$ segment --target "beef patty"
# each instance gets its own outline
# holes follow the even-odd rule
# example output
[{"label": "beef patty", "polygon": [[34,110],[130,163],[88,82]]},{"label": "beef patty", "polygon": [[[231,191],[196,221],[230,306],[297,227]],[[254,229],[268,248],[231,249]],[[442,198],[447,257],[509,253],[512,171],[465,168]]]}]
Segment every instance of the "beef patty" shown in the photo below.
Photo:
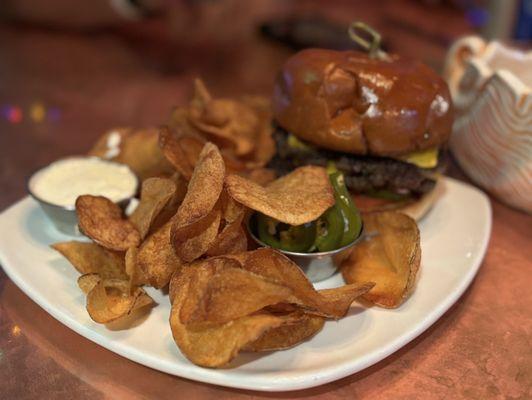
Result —
[{"label": "beef patty", "polygon": [[344,174],[346,185],[352,193],[361,194],[374,194],[381,191],[385,191],[397,194],[418,197],[432,190],[436,182],[428,173],[440,169],[441,165],[431,170],[422,169],[413,164],[395,159],[384,157],[361,156],[322,149],[310,146],[290,146],[288,142],[289,134],[280,127],[276,127],[274,134],[277,150],[276,154],[269,164],[279,175],[283,175],[300,166],[309,165],[327,166],[328,161],[335,162],[337,169]]}]

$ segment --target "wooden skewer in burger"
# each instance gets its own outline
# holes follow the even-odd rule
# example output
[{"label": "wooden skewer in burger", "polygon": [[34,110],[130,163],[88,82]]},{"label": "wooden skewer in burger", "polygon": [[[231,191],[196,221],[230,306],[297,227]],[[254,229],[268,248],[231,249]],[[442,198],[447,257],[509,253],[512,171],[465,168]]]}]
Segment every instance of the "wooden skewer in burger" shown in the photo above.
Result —
[{"label": "wooden skewer in burger", "polygon": [[[277,153],[269,165],[282,175],[301,165],[333,165],[344,174],[346,185],[354,197],[358,207],[364,212],[392,209],[400,210],[417,219],[421,218],[437,198],[437,182],[442,165],[443,150],[450,135],[453,121],[453,107],[447,84],[429,67],[419,62],[405,59],[393,54],[387,54],[379,49],[380,36],[365,24],[353,23],[349,31],[351,37],[369,50],[368,54],[356,51],[337,51],[321,49],[310,49],[299,52],[286,61],[275,82],[273,97],[273,113],[277,128],[275,134]],[[369,42],[358,34],[362,30],[373,39]]]}]

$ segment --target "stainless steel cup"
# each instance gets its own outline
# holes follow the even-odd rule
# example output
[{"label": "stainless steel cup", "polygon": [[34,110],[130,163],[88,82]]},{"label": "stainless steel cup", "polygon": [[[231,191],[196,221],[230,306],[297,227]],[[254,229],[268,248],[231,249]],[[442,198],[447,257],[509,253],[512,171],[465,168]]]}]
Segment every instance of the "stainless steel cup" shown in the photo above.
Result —
[{"label": "stainless steel cup", "polygon": [[[51,203],[37,196],[32,189],[32,181],[37,178],[39,173],[47,167],[45,167],[32,174],[27,184],[27,189],[32,198],[38,202],[44,212],[58,230],[63,233],[73,236],[80,236],[81,234],[78,227],[78,221],[75,209],[75,205],[64,206]],[[129,196],[117,202],[117,204],[124,210],[133,196]],[[80,157],[68,157],[65,159],[72,158],[82,158]],[[110,163],[115,163],[111,161],[103,160]],[[137,181],[137,187],[135,193],[138,189],[138,178]]]},{"label": "stainless steel cup", "polygon": [[[296,263],[306,275],[310,281],[315,283],[326,279],[333,275],[341,264],[350,254],[354,246],[361,240],[364,230],[363,225],[359,235],[352,243],[334,250],[324,252],[304,253],[292,252],[279,249],[275,249],[284,254]],[[254,220],[253,216],[248,221],[247,226],[249,234],[258,245],[265,247],[271,247],[264,243],[255,234]]]}]

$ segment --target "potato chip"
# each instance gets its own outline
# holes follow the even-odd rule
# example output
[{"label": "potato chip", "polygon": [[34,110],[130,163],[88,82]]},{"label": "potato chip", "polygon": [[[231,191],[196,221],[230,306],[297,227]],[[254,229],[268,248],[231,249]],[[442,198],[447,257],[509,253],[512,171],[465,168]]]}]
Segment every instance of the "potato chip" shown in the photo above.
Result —
[{"label": "potato chip", "polygon": [[[209,249],[217,238],[221,219],[221,212],[218,207],[213,209],[209,215],[198,222],[184,227],[181,230],[171,231],[171,240],[174,246],[174,249],[178,257],[185,262],[190,262],[195,260],[205,254]],[[211,222],[197,235],[192,236],[193,231],[202,227],[203,223],[209,221]],[[185,234],[187,231],[192,234],[189,236]],[[179,236],[173,232],[178,232],[180,236]],[[186,239],[182,240],[184,235]]]},{"label": "potato chip", "polygon": [[339,319],[345,315],[353,301],[371,289],[372,285],[365,282],[355,285],[349,285],[325,291],[325,296],[315,290],[312,284],[298,266],[286,256],[271,248],[261,248],[256,250],[234,256],[228,255],[223,257],[232,257],[240,262],[242,268],[263,276],[273,282],[284,285],[292,289],[293,295],[286,302],[294,305],[305,312],[329,318]]},{"label": "potato chip", "polygon": [[259,314],[247,316],[222,324],[211,326],[195,328],[191,328],[184,325],[178,319],[178,309],[179,301],[172,308],[170,321],[173,337],[181,352],[192,362],[197,365],[214,368],[222,367],[231,361],[244,346],[260,337],[262,333],[283,323],[282,318],[266,314]]},{"label": "potato chip", "polygon": [[186,194],[188,185],[188,181],[179,173],[175,172],[170,178],[174,184],[176,190],[174,194],[155,218],[150,227],[149,233],[152,233],[156,231],[169,221],[176,213]]},{"label": "potato chip", "polygon": [[177,256],[170,241],[170,232],[173,221],[170,221],[148,237],[141,245],[137,254],[138,282],[148,284],[156,288],[161,288],[167,285],[173,273],[181,268],[183,263]]},{"label": "potato chip", "polygon": [[244,350],[257,352],[264,351],[283,350],[294,346],[312,337],[316,334],[323,328],[325,321],[323,317],[311,315],[300,312],[296,312],[291,315],[286,316],[287,320],[280,326],[265,331],[257,340],[245,346]]},{"label": "potato chip", "polygon": [[[263,97],[255,96],[247,96],[237,99],[217,99],[212,97],[202,81],[197,79],[195,83],[194,95],[187,107],[177,107],[172,113],[168,121],[168,129],[176,138],[193,138],[197,141],[203,141],[200,147],[209,139],[219,147],[226,164],[227,171],[232,172],[246,173],[256,168],[264,166],[275,153],[275,144],[272,137],[271,109],[269,100]],[[176,167],[180,171],[186,171],[185,176],[189,178],[196,161],[199,151],[195,155],[189,144],[182,143],[179,148],[168,152],[167,157]]]},{"label": "potato chip", "polygon": [[[255,273],[261,275],[274,282],[288,286],[293,290],[293,297],[287,301],[312,310],[317,310],[326,307],[324,301],[303,272],[294,262],[279,252],[271,248],[259,248],[259,249],[234,256],[241,262],[242,268]],[[224,257],[234,257],[228,255]]]},{"label": "potato chip", "polygon": [[159,145],[165,157],[174,167],[179,173],[189,179],[193,170],[193,165],[190,164],[176,136],[172,132],[168,126],[162,126],[159,131]]},{"label": "potato chip", "polygon": [[176,215],[177,226],[190,225],[209,214],[219,199],[223,186],[225,171],[224,163],[220,153],[216,146],[208,142],[204,147],[201,153],[188,186],[188,191]]},{"label": "potato chip", "polygon": [[132,294],[135,286],[139,284],[141,279],[139,275],[139,269],[137,261],[138,255],[138,248],[134,247],[130,247],[126,252],[125,257],[125,272],[128,277],[129,293]]},{"label": "potato chip", "polygon": [[170,322],[173,338],[182,353],[192,362],[200,366],[216,368],[224,366],[234,358],[243,347],[259,338],[263,332],[283,324],[282,318],[267,314],[256,314],[242,317],[225,323],[208,326],[193,327],[185,325],[181,320],[181,310],[184,302],[189,295],[189,290],[192,280],[193,268],[187,268],[184,273],[178,274],[172,284],[174,295],[170,318]]},{"label": "potato chip", "polygon": [[101,135],[88,153],[88,155],[110,160],[115,160],[122,151],[124,141],[131,135],[133,129],[126,127],[117,127],[105,132],[102,136]]},{"label": "potato chip", "polygon": [[[173,303],[179,284],[183,279],[187,279],[189,282],[187,298],[183,302],[180,313],[180,319],[186,321],[194,313],[201,301],[212,277],[218,272],[227,269],[235,267],[236,260],[234,260],[212,258],[207,260],[200,260],[186,265],[180,270],[173,274],[169,287],[170,302]],[[183,278],[182,275],[186,276]]]},{"label": "potato chip", "polygon": [[249,271],[263,276],[273,282],[288,286],[292,289],[295,296],[309,302],[317,296],[317,292],[302,270],[291,260],[279,252],[271,248],[260,248],[256,250],[231,256],[225,256],[238,260],[243,268]]},{"label": "potato chip", "polygon": [[243,252],[247,250],[247,238],[245,230],[242,226],[242,222],[244,217],[244,213],[241,213],[236,220],[229,222],[217,236],[210,246],[206,253],[209,256],[214,256],[228,254],[235,254]]},{"label": "potato chip", "polygon": [[173,109],[167,122],[167,125],[171,132],[178,137],[190,137],[201,140],[203,142],[202,147],[207,141],[195,127],[190,123],[189,118],[189,109],[186,107],[177,107]]},{"label": "potato chip", "polygon": [[[187,274],[186,279],[190,280],[192,276],[193,283],[188,287],[189,294],[182,308],[181,314],[183,315],[192,313],[198,300],[202,295],[209,280],[215,273],[228,268],[240,268],[240,262],[234,259],[219,257],[215,257],[207,259],[201,260],[186,264],[172,276],[169,287],[169,294],[170,302],[173,303],[179,283],[183,283],[181,275]],[[203,268],[200,266],[208,266]]]},{"label": "potato chip", "polygon": [[155,128],[150,129],[138,130],[133,131],[131,135],[124,141],[122,150],[115,161],[121,162],[128,165],[137,175],[141,181],[150,177],[173,174],[173,169],[171,164],[167,160],[163,154],[159,146],[159,131]]},{"label": "potato chip", "polygon": [[137,287],[131,295],[135,298],[135,300],[132,307],[128,313],[129,315],[132,311],[148,306],[153,306],[157,304],[145,291],[143,288]]},{"label": "potato chip", "polygon": [[110,200],[102,196],[82,195],[77,198],[76,203],[76,211],[78,218],[78,223],[81,231],[97,243],[108,249],[122,251],[126,250],[130,247],[137,246],[140,241],[140,234],[131,222],[123,218],[123,213],[119,206],[114,203]]},{"label": "potato chip", "polygon": [[344,317],[351,305],[356,299],[362,296],[372,289],[376,285],[372,282],[365,282],[367,283],[355,284],[349,284],[335,288],[319,290],[318,292],[325,300],[327,302],[330,309],[334,310],[333,314],[337,318]]},{"label": "potato chip", "polygon": [[[185,298],[183,310],[181,312],[181,322],[185,324],[195,324],[202,323],[217,324],[227,322],[254,313],[269,305],[277,303],[287,299],[293,292],[287,287],[270,282],[260,276],[240,268],[236,261],[228,259],[208,259],[194,266],[196,273],[191,279],[191,292],[196,294]],[[224,264],[224,268],[220,268],[219,262]]]},{"label": "potato chip", "polygon": [[151,177],[172,173],[172,166],[166,159],[159,148],[158,139],[158,132],[156,128],[140,130],[134,130],[130,128],[119,128],[111,130],[102,136],[88,154],[107,159],[128,165],[141,180]]},{"label": "potato chip", "polygon": [[[176,218],[172,218],[173,224],[171,231],[171,242],[173,243],[176,250],[189,240],[202,234],[209,229],[213,230],[208,234],[213,240],[216,236],[221,220],[221,212],[220,208],[217,204],[214,209],[209,212],[206,216],[191,224],[177,227]],[[214,224],[216,229],[212,229]]]},{"label": "potato chip", "polygon": [[226,186],[229,193],[235,200],[254,210],[262,213],[282,222],[293,225],[300,225],[315,220],[335,203],[332,187],[326,171],[323,167],[309,166],[298,168],[289,174],[274,181],[264,188],[252,181],[236,175],[229,175],[226,179]]},{"label": "potato chip", "polygon": [[364,295],[365,299],[383,307],[390,308],[398,307],[412,293],[420,263],[421,252],[419,231],[416,222],[411,218],[403,214],[395,212],[384,212],[367,215],[363,222],[378,234],[368,237],[354,248],[350,258],[342,264],[342,274],[347,283],[375,282],[375,286],[369,292]]},{"label": "potato chip", "polygon": [[[183,283],[183,279],[190,280],[192,276],[195,277],[188,288],[189,294],[182,308],[181,312],[183,315],[192,313],[198,300],[202,295],[211,276],[218,271],[227,268],[235,267],[236,260],[228,260],[233,262],[233,264],[226,262],[229,261],[221,258],[210,258],[208,261],[209,268],[197,268],[207,261],[205,259],[186,264],[172,275],[169,286],[169,295],[170,303],[173,303],[179,288],[178,286]],[[186,279],[181,276],[186,274]]]},{"label": "potato chip", "polygon": [[197,108],[205,107],[205,105],[213,99],[205,84],[201,79],[196,78],[194,81],[194,93],[192,98],[190,101],[190,107]]},{"label": "potato chip", "polygon": [[106,249],[95,243],[90,242],[68,241],[53,244],[51,247],[63,255],[81,274],[98,273],[105,277],[111,277],[118,278],[125,277],[125,270],[124,259],[122,255]]},{"label": "potato chip", "polygon": [[223,190],[220,196],[220,203],[222,211],[222,217],[224,221],[228,224],[234,222],[246,213],[247,208],[241,204],[237,202],[230,196],[226,190]]},{"label": "potato chip", "polygon": [[154,220],[164,207],[176,193],[176,186],[172,180],[165,178],[154,177],[144,180],[142,183],[141,195],[139,204],[129,219],[137,229],[142,240],[146,236]]},{"label": "potato chip", "polygon": [[129,294],[129,285],[127,281],[115,279],[102,279],[87,293],[87,310],[90,316],[95,322],[102,323],[108,323],[130,314],[134,310],[148,305],[153,304],[153,300],[142,288],[138,287],[134,289],[133,293]]},{"label": "potato chip", "polygon": [[196,78],[195,83],[195,92],[188,109],[188,120],[200,133],[218,145],[222,148],[230,147],[236,156],[244,156],[250,154],[255,148],[255,142],[264,125],[271,126],[269,117],[265,122],[264,118],[260,120],[258,111],[245,102],[232,99],[214,99],[210,94],[202,81]]},{"label": "potato chip", "polygon": [[220,209],[217,205],[222,191],[225,172],[224,162],[219,151],[215,145],[207,143],[201,153],[188,186],[186,195],[175,216],[171,231],[171,240],[178,256],[183,260],[189,262],[201,256],[208,250],[218,233],[221,215]]},{"label": "potato chip", "polygon": [[[236,173],[238,174],[247,173],[248,170],[255,168],[254,163],[248,162],[244,159],[237,157],[231,150],[222,148],[220,150],[226,166],[226,173]],[[249,166],[251,163],[251,167]]]},{"label": "potato chip", "polygon": [[274,181],[276,177],[275,171],[267,168],[255,168],[245,174],[241,175],[262,186],[265,186]]},{"label": "potato chip", "polygon": [[102,279],[98,273],[88,273],[79,277],[77,283],[81,290],[86,294],[88,294],[100,281]]},{"label": "potato chip", "polygon": [[159,131],[159,145],[165,157],[175,168],[175,169],[187,179],[190,179],[196,163],[199,157],[199,154],[206,141],[200,138],[184,134],[176,134],[167,126],[162,126]]},{"label": "potato chip", "polygon": [[248,242],[246,232],[240,224],[233,223],[226,227],[215,239],[206,253],[209,256],[215,256],[231,254],[237,254],[247,250]]},{"label": "potato chip", "polygon": [[276,146],[272,136],[273,128],[271,123],[272,119],[271,103],[268,98],[257,96],[244,96],[241,101],[253,109],[258,117],[258,125],[255,142],[255,147],[253,157],[254,162],[256,162],[258,166],[264,166],[269,162],[276,152]]},{"label": "potato chip", "polygon": [[203,108],[191,108],[190,112],[189,119],[193,125],[211,140],[223,147],[231,147],[237,156],[243,156],[248,154],[253,151],[254,147],[255,131],[259,121],[256,115],[251,108],[241,103],[228,99],[218,99],[209,101]]}]

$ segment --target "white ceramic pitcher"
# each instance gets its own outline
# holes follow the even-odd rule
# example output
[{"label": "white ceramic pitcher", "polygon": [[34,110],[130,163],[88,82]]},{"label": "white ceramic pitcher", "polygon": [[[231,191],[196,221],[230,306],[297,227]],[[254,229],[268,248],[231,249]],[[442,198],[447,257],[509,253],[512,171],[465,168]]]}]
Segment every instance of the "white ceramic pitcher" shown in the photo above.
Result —
[{"label": "white ceramic pitcher", "polygon": [[447,56],[444,75],[449,85],[455,107],[456,117],[450,143],[453,154],[460,165],[470,178],[505,203],[532,214],[532,53],[510,48],[498,42],[486,42],[479,37],[471,36],[460,39],[454,43]]}]

